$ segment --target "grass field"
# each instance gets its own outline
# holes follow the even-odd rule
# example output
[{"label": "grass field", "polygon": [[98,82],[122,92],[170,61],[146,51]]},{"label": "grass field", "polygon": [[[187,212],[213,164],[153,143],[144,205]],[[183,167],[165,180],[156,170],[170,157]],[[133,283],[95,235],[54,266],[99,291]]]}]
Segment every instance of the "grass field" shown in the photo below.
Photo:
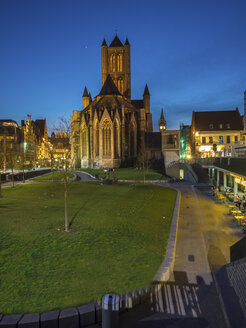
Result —
[{"label": "grass field", "polygon": [[[120,169],[115,169],[115,170],[114,174],[117,179],[122,180],[144,180],[144,174],[143,170],[139,170],[132,168],[118,168]],[[148,180],[166,180],[167,178],[166,176],[152,169],[147,169],[149,170],[145,170],[145,179]],[[95,176],[96,174],[101,178],[105,178],[106,174],[103,169],[98,169],[85,168],[81,169],[76,169],[78,170],[86,172],[91,174]],[[110,172],[110,176],[112,177],[114,173]]]},{"label": "grass field", "polygon": [[170,225],[176,194],[174,190],[151,185],[120,185],[112,186],[93,183],[75,183],[69,184],[69,214],[71,229],[69,233],[64,232],[63,185],[58,183],[51,183],[33,184],[3,189],[3,196],[0,200],[0,309],[2,314],[41,312],[81,305],[100,299],[102,295],[109,292],[122,293],[143,287],[150,284],[163,259],[168,239]]},{"label": "grass field", "polygon": [[[39,176],[32,179],[33,180],[38,180],[43,181],[43,180],[47,181],[54,180],[63,180],[64,178],[64,172],[62,171],[54,171],[53,174],[51,173]],[[73,178],[74,176],[73,174],[68,172],[67,175],[68,178]]]}]

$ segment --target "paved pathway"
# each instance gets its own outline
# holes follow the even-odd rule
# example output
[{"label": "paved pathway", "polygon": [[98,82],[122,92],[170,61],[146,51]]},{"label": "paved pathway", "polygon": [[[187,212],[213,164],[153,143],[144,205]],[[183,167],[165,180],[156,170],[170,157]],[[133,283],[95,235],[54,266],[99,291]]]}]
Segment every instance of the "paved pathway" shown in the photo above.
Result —
[{"label": "paved pathway", "polygon": [[120,316],[120,328],[133,328],[141,327],[151,328],[164,327],[219,327],[224,328],[225,324],[211,272],[211,269],[216,270],[222,265],[229,262],[229,247],[235,242],[242,237],[242,233],[239,227],[234,224],[228,214],[227,206],[216,203],[214,199],[198,191],[189,182],[169,185],[181,189],[181,200],[180,217],[175,261],[174,272],[167,283],[156,286],[156,291],[153,298],[150,302],[140,306]]},{"label": "paved pathway", "polygon": [[97,181],[97,179],[90,175],[84,172],[80,171],[70,171],[75,174],[76,174],[77,178],[77,181],[81,181],[85,182],[92,181]]},{"label": "paved pathway", "polygon": [[[90,181],[97,181],[97,179],[88,174],[84,172],[78,171],[70,171],[75,174],[76,174],[77,178],[77,181],[87,182]],[[46,183],[47,181],[43,180],[45,181],[40,180],[39,182],[38,180],[26,179],[25,182],[25,184],[31,184],[38,183],[42,183],[42,182]],[[12,187],[12,181],[8,182],[4,182],[2,183],[2,187]],[[22,185],[23,183],[23,181],[21,180],[19,181],[14,181],[14,186],[18,185]],[[52,180],[48,181],[51,182],[51,181]],[[47,174],[46,172],[45,174]]]}]

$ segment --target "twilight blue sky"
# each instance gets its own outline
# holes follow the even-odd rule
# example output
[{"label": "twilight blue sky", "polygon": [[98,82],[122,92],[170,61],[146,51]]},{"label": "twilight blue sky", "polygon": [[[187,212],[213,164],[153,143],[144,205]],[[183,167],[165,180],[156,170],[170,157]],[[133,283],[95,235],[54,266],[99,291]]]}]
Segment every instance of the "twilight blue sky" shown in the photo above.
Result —
[{"label": "twilight blue sky", "polygon": [[154,126],[156,130],[162,106],[169,129],[179,128],[180,121],[190,125],[192,110],[239,109],[243,114],[243,93],[246,87],[246,0],[126,0],[122,1],[90,0],[0,0],[0,118],[9,118],[17,120],[26,119],[26,114],[31,114],[33,119],[46,118],[51,129],[59,116],[68,117],[72,115],[72,110],[80,110],[82,103],[81,97],[85,84],[93,97],[99,93],[101,86],[101,44],[104,36],[109,46],[116,32],[122,41],[128,36],[131,46],[131,67],[132,99],[141,99],[146,81],[151,94],[151,107]]}]

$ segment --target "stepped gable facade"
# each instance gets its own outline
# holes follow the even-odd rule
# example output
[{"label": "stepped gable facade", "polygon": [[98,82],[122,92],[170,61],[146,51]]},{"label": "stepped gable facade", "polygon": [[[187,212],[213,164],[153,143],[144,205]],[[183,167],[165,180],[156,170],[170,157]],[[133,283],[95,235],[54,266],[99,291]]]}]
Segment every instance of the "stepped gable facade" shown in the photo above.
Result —
[{"label": "stepped gable facade", "polygon": [[85,85],[82,98],[83,102],[83,109],[79,111],[74,111],[71,120],[71,149],[72,163],[73,167],[88,167],[115,168],[120,166],[124,162],[129,162],[139,157],[145,150],[145,134],[152,131],[152,115],[150,112],[150,94],[146,83],[142,99],[134,100],[131,99],[131,79],[130,56],[130,44],[127,38],[124,46],[116,34],[114,39],[108,47],[105,38],[101,46],[102,68],[102,87],[98,95],[93,100]]}]

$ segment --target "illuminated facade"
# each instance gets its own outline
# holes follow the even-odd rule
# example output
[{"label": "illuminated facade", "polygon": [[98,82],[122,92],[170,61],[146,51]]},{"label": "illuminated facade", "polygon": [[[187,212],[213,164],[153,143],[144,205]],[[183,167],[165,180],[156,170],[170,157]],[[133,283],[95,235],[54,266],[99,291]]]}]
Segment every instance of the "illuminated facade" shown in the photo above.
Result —
[{"label": "illuminated facade", "polygon": [[63,167],[66,159],[67,159],[70,154],[70,138],[69,133],[65,132],[57,132],[56,135],[53,131],[50,138],[49,138],[52,155],[54,162],[54,166],[59,167]]},{"label": "illuminated facade", "polygon": [[142,150],[145,149],[145,132],[152,132],[152,115],[150,112],[150,93],[146,84],[142,99],[138,100],[131,100],[131,79],[130,56],[130,45],[128,39],[126,39],[124,46],[116,35],[109,47],[104,40],[101,47],[102,67],[102,89],[92,102],[92,97],[85,86],[83,97],[83,110],[79,111],[73,111],[73,115],[71,118],[71,155],[73,167],[104,167],[108,168],[119,167],[121,163],[133,160],[138,157]]},{"label": "illuminated facade", "polygon": [[8,119],[4,120],[0,120],[0,169],[4,172],[11,169],[15,169],[22,160],[22,141],[23,139],[22,132],[16,121]]},{"label": "illuminated facade", "polygon": [[231,156],[232,150],[232,146],[241,142],[241,133],[243,129],[243,121],[238,109],[231,111],[215,111],[197,112],[193,112],[192,118],[191,133],[191,137],[192,143],[191,143],[193,155],[200,157],[218,157]]},{"label": "illuminated facade", "polygon": [[26,167],[31,167],[35,168],[37,166],[47,166],[47,161],[49,157],[49,148],[47,132],[46,121],[45,119],[41,119],[32,121],[29,114],[26,123],[23,119],[21,122],[21,127],[23,134],[23,146],[24,162]]},{"label": "illuminated facade", "polygon": [[180,126],[180,158],[183,159],[187,159],[191,158],[191,154],[190,139],[190,134],[191,126],[182,124]]}]

